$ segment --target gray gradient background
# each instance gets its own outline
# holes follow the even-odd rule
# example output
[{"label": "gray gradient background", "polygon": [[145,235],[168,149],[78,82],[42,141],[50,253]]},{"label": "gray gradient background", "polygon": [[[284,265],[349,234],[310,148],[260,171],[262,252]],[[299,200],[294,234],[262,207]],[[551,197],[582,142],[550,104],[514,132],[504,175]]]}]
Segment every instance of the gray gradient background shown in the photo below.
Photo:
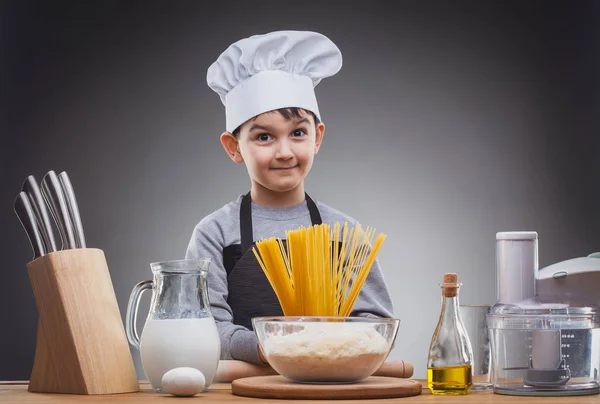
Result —
[{"label": "gray gradient background", "polygon": [[[493,303],[495,298],[494,233],[507,230],[538,230],[541,266],[600,250],[600,144],[598,140],[600,103],[600,7],[598,2],[503,1],[345,2],[278,1],[242,2],[98,2],[2,2],[1,84],[2,104],[0,231],[2,260],[0,348],[0,379],[28,379],[34,356],[37,314],[25,267],[32,254],[24,233],[11,207],[26,175],[42,176],[49,169],[69,171],[77,194],[89,245],[105,250],[122,315],[132,286],[150,276],[149,262],[182,258],[195,223],[248,189],[246,169],[229,161],[217,139],[224,127],[224,107],[205,83],[206,69],[229,44],[245,36],[280,29],[317,30],[329,36],[342,50],[345,63],[339,75],[323,81],[316,90],[326,129],[324,144],[306,183],[310,195],[389,235],[379,256],[402,325],[392,358],[412,361],[416,377],[425,377],[426,355],[440,309],[439,281],[445,271],[457,271],[463,283],[462,303]],[[139,370],[139,353],[133,352]]]}]

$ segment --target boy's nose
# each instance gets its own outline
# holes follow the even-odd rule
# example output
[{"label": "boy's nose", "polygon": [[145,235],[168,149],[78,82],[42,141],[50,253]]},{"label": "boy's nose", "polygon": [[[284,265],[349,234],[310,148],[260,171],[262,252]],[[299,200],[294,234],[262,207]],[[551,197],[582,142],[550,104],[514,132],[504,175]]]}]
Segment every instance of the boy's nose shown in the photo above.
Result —
[{"label": "boy's nose", "polygon": [[279,142],[279,146],[277,150],[275,158],[279,159],[288,159],[294,156],[293,155],[293,154],[290,146],[288,141],[284,140]]}]

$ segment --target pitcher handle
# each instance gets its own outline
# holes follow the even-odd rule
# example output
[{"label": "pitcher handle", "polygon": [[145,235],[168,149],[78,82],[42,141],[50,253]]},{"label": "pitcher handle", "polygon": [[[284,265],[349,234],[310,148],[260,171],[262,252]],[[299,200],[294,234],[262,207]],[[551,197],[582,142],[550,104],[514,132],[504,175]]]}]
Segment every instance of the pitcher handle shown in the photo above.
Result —
[{"label": "pitcher handle", "polygon": [[126,333],[129,343],[139,350],[140,348],[140,341],[136,326],[136,322],[140,298],[143,292],[148,289],[152,289],[153,285],[153,280],[147,280],[139,283],[132,290],[129,300],[126,315]]}]

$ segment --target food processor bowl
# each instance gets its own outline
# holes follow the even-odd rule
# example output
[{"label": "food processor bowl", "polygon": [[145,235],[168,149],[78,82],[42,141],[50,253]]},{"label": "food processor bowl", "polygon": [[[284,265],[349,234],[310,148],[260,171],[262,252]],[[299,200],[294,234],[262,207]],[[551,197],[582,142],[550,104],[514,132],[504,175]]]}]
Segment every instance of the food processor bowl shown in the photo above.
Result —
[{"label": "food processor bowl", "polygon": [[499,394],[516,395],[553,396],[588,395],[600,393],[599,377],[600,361],[600,319],[597,309],[592,307],[574,307],[567,304],[556,303],[550,304],[530,301],[523,304],[503,305],[495,305],[487,316],[487,321],[490,339],[492,360],[492,381],[494,392]]}]

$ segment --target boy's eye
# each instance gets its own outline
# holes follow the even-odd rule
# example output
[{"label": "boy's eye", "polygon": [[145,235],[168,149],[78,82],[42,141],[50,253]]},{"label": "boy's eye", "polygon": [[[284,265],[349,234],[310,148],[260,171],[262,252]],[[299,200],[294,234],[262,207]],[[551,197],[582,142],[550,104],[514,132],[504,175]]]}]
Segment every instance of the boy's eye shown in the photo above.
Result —
[{"label": "boy's eye", "polygon": [[259,134],[256,139],[260,141],[266,142],[267,141],[271,139],[271,135],[270,135],[266,133],[261,133],[263,134]]},{"label": "boy's eye", "polygon": [[307,133],[302,129],[297,129],[291,134],[295,137],[300,137],[305,135]]}]

